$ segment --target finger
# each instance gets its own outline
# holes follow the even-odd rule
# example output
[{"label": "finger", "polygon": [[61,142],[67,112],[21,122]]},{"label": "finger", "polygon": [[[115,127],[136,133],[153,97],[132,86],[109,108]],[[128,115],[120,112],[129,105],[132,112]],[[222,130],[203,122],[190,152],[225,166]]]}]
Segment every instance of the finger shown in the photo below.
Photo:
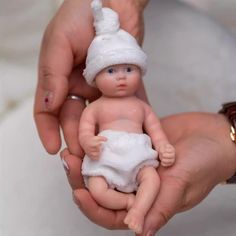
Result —
[{"label": "finger", "polygon": [[144,24],[142,12],[143,8],[139,8],[138,4],[133,7],[133,5],[131,1],[131,6],[129,2],[125,2],[125,4],[123,4],[117,1],[112,1],[111,4],[111,8],[115,10],[117,12],[120,17],[120,22],[121,28],[127,31],[134,36],[140,45],[141,45],[143,41],[144,31]]},{"label": "finger", "polygon": [[98,153],[100,149],[99,146],[100,148],[99,143],[97,143],[93,145],[90,149],[90,151],[94,153]]},{"label": "finger", "polygon": [[82,157],[84,154],[82,149],[79,143],[78,134],[79,127],[79,123],[82,112],[85,107],[85,103],[83,101],[73,100],[66,100],[66,101],[63,106],[60,115],[60,120],[65,140],[66,143],[71,153],[77,156]]},{"label": "finger", "polygon": [[72,189],[76,189],[84,187],[83,176],[82,178],[81,169],[82,159],[76,156],[71,154],[68,149],[64,149],[61,153],[61,157],[63,165],[67,175],[68,180]]},{"label": "finger", "polygon": [[170,147],[164,146],[160,148],[160,152],[165,153],[173,153],[174,152],[174,148],[172,147]]},{"label": "finger", "polygon": [[42,112],[38,112],[36,111],[34,115],[34,117],[38,132],[42,143],[47,152],[51,154],[55,154],[59,151],[61,144],[60,132],[59,128],[59,124],[56,114],[54,117],[54,115]]},{"label": "finger", "polygon": [[161,162],[161,166],[165,167],[169,167],[169,166],[173,165],[174,161],[171,161],[167,162]]},{"label": "finger", "polygon": [[91,102],[95,100],[101,96],[101,92],[96,88],[89,85],[88,84],[83,76],[83,71],[85,67],[85,66],[83,63],[81,64],[75,68],[73,70],[70,76],[69,81],[69,93],[78,95],[87,99]]},{"label": "finger", "polygon": [[91,147],[91,150],[94,151],[99,151],[101,146],[103,143],[102,141],[95,140]]},{"label": "finger", "polygon": [[171,146],[166,146],[165,148],[166,152],[173,152],[175,150],[173,146],[169,145]]},{"label": "finger", "polygon": [[127,213],[125,210],[119,211],[115,211],[104,208],[98,205],[91,196],[87,190],[83,189],[78,189],[73,192],[74,199],[75,203],[79,206],[80,209],[89,219],[95,223],[108,229],[127,229],[127,227],[123,222],[125,217]]},{"label": "finger", "polygon": [[98,135],[97,137],[96,135],[97,140],[101,142],[99,143],[102,143],[108,140],[107,139],[107,138],[103,136]]},{"label": "finger", "polygon": [[141,236],[145,236],[150,232],[154,233],[153,234],[153,235],[163,226],[167,223],[172,216],[177,212],[182,205],[183,200],[184,202],[185,187],[186,187],[184,183],[179,179],[174,177],[170,177],[170,178],[162,182],[161,189],[156,201],[151,209],[148,213],[146,217],[143,232]]},{"label": "finger", "polygon": [[169,162],[171,163],[176,161],[175,160],[175,159],[172,155],[171,159],[170,157],[166,157],[165,155],[164,159],[162,156],[161,162],[165,163],[164,162],[170,163]]},{"label": "finger", "polygon": [[90,157],[91,158],[94,160],[98,160],[99,158],[99,156],[100,152],[91,152]]},{"label": "finger", "polygon": [[174,155],[173,152],[169,153],[170,152],[163,152],[165,153],[161,153],[162,157],[163,160],[163,158],[166,159],[173,159]]},{"label": "finger", "polygon": [[59,129],[59,122],[57,117],[59,110],[61,106],[64,101],[68,91],[68,76],[71,70],[73,62],[73,58],[72,51],[70,48],[69,42],[67,40],[63,35],[54,33],[49,33],[49,29],[45,34],[42,44],[39,61],[38,78],[38,82],[36,92],[34,110],[34,114],[37,127],[41,140],[46,150],[50,153],[56,153],[59,149],[61,144],[60,140]]}]

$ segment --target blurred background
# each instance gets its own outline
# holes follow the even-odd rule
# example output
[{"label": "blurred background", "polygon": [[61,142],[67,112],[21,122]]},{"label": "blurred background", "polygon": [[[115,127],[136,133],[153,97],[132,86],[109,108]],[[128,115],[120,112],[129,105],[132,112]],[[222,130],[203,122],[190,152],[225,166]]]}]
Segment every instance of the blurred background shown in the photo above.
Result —
[{"label": "blurred background", "polygon": [[[84,236],[91,235],[106,236],[133,235],[127,231],[120,231],[110,232],[92,224],[82,215],[72,201],[71,193],[62,166],[58,157],[49,157],[42,147],[37,135],[32,116],[33,97],[37,79],[37,62],[41,39],[46,25],[59,6],[61,1],[51,0],[40,1],[34,0],[0,0],[0,7],[0,156],[1,160],[0,169],[0,236],[66,236]],[[144,48],[148,55],[149,61],[148,73],[144,79],[151,103],[159,116],[163,116],[178,112],[193,111],[205,111],[216,112],[220,107],[221,103],[236,99],[235,91],[236,81],[236,0],[151,0],[145,11],[146,31]],[[163,236],[179,235],[184,236],[220,236],[224,235],[235,236],[235,226],[236,212],[234,208],[236,191],[234,186],[218,186],[198,207],[174,218],[158,235]]]},{"label": "blurred background", "polygon": [[182,0],[182,2],[185,2],[194,6],[197,8],[202,10],[208,14],[213,17],[218,21],[231,30],[235,33],[236,33],[236,1],[234,0],[186,0]]}]

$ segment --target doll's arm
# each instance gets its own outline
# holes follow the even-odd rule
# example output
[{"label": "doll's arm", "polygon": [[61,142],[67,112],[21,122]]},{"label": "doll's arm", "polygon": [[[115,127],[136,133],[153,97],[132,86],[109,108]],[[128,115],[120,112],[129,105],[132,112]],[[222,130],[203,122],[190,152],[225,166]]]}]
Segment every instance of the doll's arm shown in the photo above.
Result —
[{"label": "doll's arm", "polygon": [[94,159],[98,159],[100,154],[100,149],[102,142],[108,140],[104,137],[95,135],[96,121],[96,114],[94,110],[94,107],[90,106],[88,106],[83,112],[83,113],[80,120],[79,133],[79,138],[80,144],[85,152],[90,158]]},{"label": "doll's arm", "polygon": [[159,153],[159,159],[161,160],[161,164],[164,166],[170,166],[174,163],[175,159],[175,151],[174,147],[170,144],[168,139],[162,127],[159,119],[153,111],[149,105],[145,104],[145,113],[144,126],[145,130],[150,137],[155,148]]}]

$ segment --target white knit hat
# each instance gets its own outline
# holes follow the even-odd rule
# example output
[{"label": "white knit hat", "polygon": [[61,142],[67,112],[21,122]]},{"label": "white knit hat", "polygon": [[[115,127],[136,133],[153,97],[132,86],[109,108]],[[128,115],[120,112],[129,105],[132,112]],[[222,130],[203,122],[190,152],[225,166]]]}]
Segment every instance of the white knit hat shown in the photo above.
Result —
[{"label": "white knit hat", "polygon": [[119,19],[118,14],[109,8],[102,8],[101,0],[93,0],[91,5],[93,13],[94,19],[94,24],[96,35],[88,49],[88,52],[86,60],[86,67],[84,70],[83,74],[88,84],[95,86],[94,79],[97,74],[103,69],[109,66],[119,64],[133,64],[139,66],[143,74],[145,74],[147,67],[147,57],[146,55],[138,44],[135,38],[127,32],[121,29],[120,28]]}]

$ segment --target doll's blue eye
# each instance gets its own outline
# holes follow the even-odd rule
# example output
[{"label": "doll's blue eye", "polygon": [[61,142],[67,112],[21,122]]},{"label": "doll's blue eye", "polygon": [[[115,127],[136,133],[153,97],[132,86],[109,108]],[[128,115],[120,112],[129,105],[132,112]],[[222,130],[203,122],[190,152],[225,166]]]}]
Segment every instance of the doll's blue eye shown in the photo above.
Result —
[{"label": "doll's blue eye", "polygon": [[110,74],[114,73],[114,69],[112,68],[110,68],[106,71]]}]

